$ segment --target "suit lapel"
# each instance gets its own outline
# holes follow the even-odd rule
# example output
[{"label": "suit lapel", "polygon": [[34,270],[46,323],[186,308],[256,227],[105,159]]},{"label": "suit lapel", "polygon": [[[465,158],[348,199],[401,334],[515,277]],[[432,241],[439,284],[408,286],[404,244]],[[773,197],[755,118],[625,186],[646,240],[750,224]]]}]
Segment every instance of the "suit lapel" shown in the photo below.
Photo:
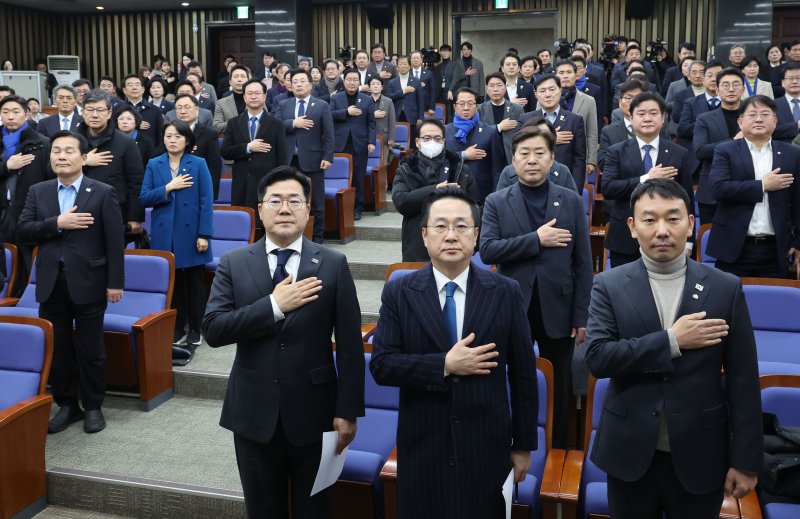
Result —
[{"label": "suit lapel", "polygon": [[643,260],[640,259],[636,261],[637,269],[633,273],[628,276],[627,290],[625,292],[629,300],[631,305],[639,316],[645,330],[658,330],[662,329],[661,323]]},{"label": "suit lapel", "polygon": [[93,193],[93,189],[94,181],[93,181],[84,175],[81,183],[80,190],[77,194],[75,202],[75,206],[78,208],[78,212],[82,212],[85,211],[86,204],[91,197]]},{"label": "suit lapel", "polygon": [[490,300],[490,296],[487,292],[497,287],[490,279],[483,276],[480,268],[471,263],[467,283],[467,287],[464,318],[462,329],[462,335],[459,339],[474,332],[476,339],[480,341],[480,338],[489,336],[487,328],[492,324],[493,319],[492,315],[484,305]]},{"label": "suit lapel", "polygon": [[714,110],[715,113],[713,119],[721,135],[725,135],[726,137],[729,135],[727,126],[724,115],[721,108],[718,108]]},{"label": "suit lapel", "polygon": [[707,286],[705,280],[707,273],[703,267],[691,259],[687,259],[687,268],[685,284],[681,302],[676,316],[676,320],[681,316],[702,311],[705,307],[704,301],[713,287]]},{"label": "suit lapel", "polygon": [[516,219],[524,235],[533,231],[527,213],[527,211],[519,183],[517,181],[509,191],[508,201],[515,218]]},{"label": "suit lapel", "polygon": [[[782,153],[778,141],[773,140],[771,144],[772,148],[772,170],[777,168],[782,167]],[[747,162],[752,165],[752,160]]]},{"label": "suit lapel", "polygon": [[631,165],[631,168],[625,168],[629,171],[635,171],[640,172],[635,176],[639,176],[642,174],[644,165],[638,144],[638,140],[633,138],[626,141],[626,156]]},{"label": "suit lapel", "polygon": [[[742,138],[737,145],[737,150],[739,154],[739,162],[743,167],[747,175],[747,180],[755,180],[755,173],[752,156],[751,156],[746,142]],[[773,168],[777,167],[775,164],[775,150],[773,144]]]},{"label": "suit lapel", "polygon": [[445,325],[431,264],[427,264],[419,273],[414,281],[403,289],[409,292],[409,300],[415,302],[411,307],[419,322],[423,324],[422,327],[439,349],[444,352],[449,351],[452,346],[449,339],[449,335]]},{"label": "suit lapel", "polygon": [[[304,238],[300,260],[298,267],[298,272],[296,281],[316,276],[323,259],[320,253],[321,251],[320,247],[313,242]],[[304,307],[302,307],[288,314],[283,325],[288,325],[293,319],[295,315],[302,311]]]},{"label": "suit lapel", "polygon": [[562,204],[562,195],[561,190],[553,189],[553,185],[548,179],[547,181],[549,184],[546,210],[545,217],[545,223],[555,219],[557,220]]},{"label": "suit lapel", "polygon": [[659,139],[659,147],[656,164],[672,165],[671,162],[670,143],[663,139]]},{"label": "suit lapel", "polygon": [[251,246],[246,261],[254,285],[258,290],[262,297],[266,297],[270,295],[273,288],[269,270],[269,264],[265,247],[265,238],[262,238]]}]

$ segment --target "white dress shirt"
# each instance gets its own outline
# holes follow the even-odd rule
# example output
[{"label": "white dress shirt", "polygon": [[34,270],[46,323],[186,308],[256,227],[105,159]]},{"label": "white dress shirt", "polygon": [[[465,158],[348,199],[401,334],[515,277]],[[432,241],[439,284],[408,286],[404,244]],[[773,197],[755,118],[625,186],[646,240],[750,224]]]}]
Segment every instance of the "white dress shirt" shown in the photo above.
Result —
[{"label": "white dress shirt", "polygon": [[[292,282],[296,282],[297,278],[302,250],[303,236],[300,237],[286,248],[295,251],[286,262],[285,269],[288,275],[292,277]],[[272,278],[277,267],[278,257],[273,251],[276,249],[284,250],[265,237],[265,246],[268,259],[269,273],[270,278]],[[280,309],[273,295],[270,293],[270,299],[273,311],[274,321],[277,322],[285,318],[284,314]]]},{"label": "white dress shirt", "polygon": [[518,96],[517,94],[518,86],[517,88],[518,82],[520,80],[516,79],[514,83],[506,83],[507,93],[508,96],[510,101],[514,101]]},{"label": "white dress shirt", "polygon": [[762,201],[755,204],[753,212],[748,228],[747,236],[761,236],[774,235],[774,230],[771,219],[768,194],[763,188],[763,177],[773,169],[773,162],[771,140],[764,144],[760,150],[749,140],[745,139],[752,158],[755,175],[755,180],[762,181]]},{"label": "white dress shirt", "polygon": [[66,117],[67,121],[67,130],[71,129],[72,120],[75,114],[75,112],[73,109],[68,116],[65,116],[60,113],[58,115],[58,123],[59,129],[63,129],[63,122]]},{"label": "white dress shirt", "polygon": [[463,325],[465,310],[467,282],[469,273],[469,265],[463,272],[451,280],[445,275],[433,267],[433,273],[436,283],[440,306],[444,309],[446,298],[446,290],[445,285],[451,281],[455,282],[458,286],[454,293],[454,299],[456,307],[457,337],[461,340],[463,333]]},{"label": "white dress shirt", "polygon": [[[650,156],[653,166],[657,165],[657,161],[660,137],[657,136],[651,143],[647,143],[638,137],[636,139],[642,161],[644,164],[645,152],[643,148],[646,144],[650,144],[653,147],[650,151]],[[645,173],[640,176],[640,183],[643,183],[649,179],[649,173]]]},{"label": "white dress shirt", "polygon": [[408,85],[409,78],[409,74],[404,75],[400,74],[398,74],[398,75],[400,79],[401,89],[404,90]]},{"label": "white dress shirt", "polygon": [[302,100],[304,103],[304,113],[307,113],[308,109],[309,109],[310,103],[309,103],[311,95],[310,94],[304,98],[296,98],[295,105],[295,109],[294,116],[296,119],[299,115],[299,111],[300,103]]}]

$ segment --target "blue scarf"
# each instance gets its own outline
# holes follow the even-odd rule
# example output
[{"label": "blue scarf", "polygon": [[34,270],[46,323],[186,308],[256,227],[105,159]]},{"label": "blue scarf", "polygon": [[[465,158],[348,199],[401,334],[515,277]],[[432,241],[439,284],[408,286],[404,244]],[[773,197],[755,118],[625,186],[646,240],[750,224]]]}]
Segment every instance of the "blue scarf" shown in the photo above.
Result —
[{"label": "blue scarf", "polygon": [[576,81],[575,86],[576,86],[578,90],[582,92],[588,80],[586,76],[585,76],[581,79]]},{"label": "blue scarf", "polygon": [[458,130],[455,135],[455,138],[459,140],[461,143],[466,144],[468,134],[478,125],[480,120],[477,113],[470,119],[464,119],[458,116],[454,116],[453,124]]},{"label": "blue scarf", "polygon": [[2,140],[5,153],[5,160],[7,160],[14,154],[15,154],[19,146],[21,138],[21,133],[28,128],[28,124],[26,121],[17,131],[11,132],[5,127],[2,128]]}]

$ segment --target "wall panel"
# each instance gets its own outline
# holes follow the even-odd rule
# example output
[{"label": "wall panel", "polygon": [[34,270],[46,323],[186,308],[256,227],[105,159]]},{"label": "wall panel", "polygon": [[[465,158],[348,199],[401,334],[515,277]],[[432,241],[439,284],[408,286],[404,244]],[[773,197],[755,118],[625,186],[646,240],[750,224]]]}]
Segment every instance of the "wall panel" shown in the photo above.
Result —
[{"label": "wall panel", "polygon": [[31,70],[36,59],[46,57],[50,50],[58,47],[62,38],[61,16],[33,9],[28,9],[4,4],[0,4],[0,60],[8,58],[15,62],[17,70]]}]

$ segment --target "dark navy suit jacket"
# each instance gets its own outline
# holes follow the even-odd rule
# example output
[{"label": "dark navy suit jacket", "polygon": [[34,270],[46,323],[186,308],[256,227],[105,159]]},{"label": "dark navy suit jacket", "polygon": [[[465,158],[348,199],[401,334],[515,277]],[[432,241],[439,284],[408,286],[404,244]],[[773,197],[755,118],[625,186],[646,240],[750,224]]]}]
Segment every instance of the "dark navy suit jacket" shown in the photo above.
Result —
[{"label": "dark navy suit jacket", "polygon": [[[49,138],[50,137],[61,130],[61,115],[58,113],[47,117],[39,121],[36,127],[37,131]],[[70,131],[75,131],[78,126],[83,119],[78,113],[76,108],[73,115],[70,126]]]},{"label": "dark navy suit jacket", "polygon": [[716,204],[715,199],[709,188],[709,174],[714,156],[714,151],[718,143],[731,140],[724,115],[721,109],[717,109],[699,116],[696,121],[693,142],[693,151],[696,157],[701,163],[701,167],[696,196],[698,202],[705,204]]},{"label": "dark navy suit jacket", "polygon": [[363,111],[359,116],[351,116],[347,113],[348,105],[347,92],[338,92],[331,96],[330,108],[334,123],[335,139],[335,149],[340,152],[344,151],[348,141],[351,137],[356,150],[363,150],[363,154],[367,155],[367,145],[376,141],[376,128],[374,116],[374,108],[371,96],[361,92],[357,93],[356,106]]},{"label": "dark navy suit jacket", "polygon": [[[716,346],[681,351],[682,357],[671,358],[668,333],[662,326],[646,270],[642,259],[601,273],[594,281],[586,337],[587,347],[586,360],[591,373],[598,378],[610,378],[591,458],[600,469],[623,481],[635,481],[643,477],[650,465],[656,448],[662,413],[666,412],[672,460],[677,477],[688,492],[701,494],[722,488],[729,467],[757,474],[763,463],[762,419],[755,340],[747,307],[739,279],[732,275],[688,259],[685,285],[676,318],[701,311],[707,312],[707,318],[722,318],[730,325],[729,334]],[[725,369],[724,385],[720,372]]]},{"label": "dark navy suit jacket", "polygon": [[528,310],[535,286],[540,303],[547,336],[555,338],[569,337],[573,328],[585,327],[593,273],[587,218],[584,209],[582,198],[573,191],[554,184],[548,180],[547,206],[544,221],[556,220],[556,227],[571,231],[572,240],[567,247],[547,248],[541,246],[537,232],[531,225],[519,183],[492,194],[486,199],[481,226],[481,239],[480,254],[484,262],[497,264],[498,273],[516,280],[521,285],[523,309]]},{"label": "dark navy suit jacket", "polygon": [[[709,180],[710,189],[717,202],[717,207],[713,222],[713,229],[708,245],[708,253],[715,258],[731,263],[736,261],[742,250],[755,205],[763,200],[763,183],[755,179],[752,157],[744,138],[729,142],[721,143],[716,147]],[[782,173],[792,173],[795,181],[790,188],[769,192],[767,195],[771,220],[776,240],[776,253],[779,262],[788,267],[785,258],[790,247],[800,249],[800,148],[772,139],[772,169],[780,167]]]},{"label": "dark navy suit jacket", "polygon": [[[585,183],[586,173],[587,147],[586,133],[583,118],[571,112],[561,109],[560,110],[554,126],[564,131],[571,131],[574,137],[570,143],[556,146],[556,160],[569,168],[573,175],[576,185],[580,190]],[[543,110],[539,109],[523,115],[520,119],[520,129],[528,119],[536,117],[543,117]]]},{"label": "dark navy suit jacket", "polygon": [[[331,95],[324,80],[321,80],[313,89],[312,96],[322,100],[329,103]],[[334,93],[344,91],[344,84],[341,79],[337,84],[336,89]]]},{"label": "dark navy suit jacket", "polygon": [[308,129],[295,128],[293,124],[295,114],[297,99],[293,97],[280,102],[276,117],[282,122],[286,135],[287,156],[292,157],[297,149],[298,163],[303,172],[315,172],[320,170],[321,161],[325,160],[332,163],[334,154],[334,128],[333,121],[328,103],[312,96],[307,99],[305,110],[305,116],[313,121],[315,125]]},{"label": "dark navy suit jacket", "polygon": [[775,99],[777,107],[778,124],[773,134],[773,138],[779,140],[790,143],[798,134],[798,124],[795,122],[789,102],[784,95]]},{"label": "dark navy suit jacket", "polygon": [[[517,97],[526,99],[528,102],[523,108],[524,112],[532,112],[536,107],[537,101],[534,92],[534,88],[533,84],[526,81],[518,76],[516,85],[517,89]],[[506,91],[505,98],[507,99],[511,99]]]},{"label": "dark navy suit jacket", "polygon": [[[633,215],[630,206],[630,197],[634,190],[640,183],[640,177],[645,173],[638,140],[634,138],[623,141],[608,148],[605,160],[601,189],[605,200],[610,201],[605,210],[610,212],[610,220],[605,242],[608,249],[615,252],[632,255],[638,251],[640,245],[631,235],[626,220]],[[692,181],[689,169],[689,152],[684,148],[665,139],[659,139],[659,146],[657,158],[653,165],[661,164],[666,167],[672,166],[679,170],[675,180],[682,185],[690,197],[690,213],[694,212],[694,202]]]},{"label": "dark navy suit jacket", "polygon": [[445,134],[446,140],[445,146],[447,150],[460,154],[469,147],[476,145],[480,149],[486,151],[487,156],[480,160],[465,160],[464,162],[475,180],[480,194],[479,203],[483,203],[484,199],[495,190],[500,174],[506,165],[505,158],[505,152],[501,136],[493,126],[481,122],[467,135],[466,145],[457,139],[455,135],[458,130],[452,123],[447,125]]},{"label": "dark navy suit jacket", "polygon": [[416,125],[418,119],[422,119],[426,110],[425,99],[425,94],[420,80],[416,79],[413,75],[409,74],[407,86],[414,87],[414,92],[405,94],[401,87],[400,77],[393,78],[387,83],[385,95],[391,99],[394,103],[396,116],[399,120],[400,115],[404,110],[406,119],[411,125]]},{"label": "dark navy suit jacket", "polygon": [[518,284],[514,281],[472,265],[468,275],[462,336],[476,335],[472,345],[495,343],[499,356],[494,359],[498,364],[487,376],[444,376],[444,359],[452,345],[448,337],[432,267],[430,263],[420,270],[388,282],[384,288],[370,367],[377,384],[400,387],[399,425],[397,430],[398,462],[403,476],[398,479],[399,517],[496,517],[499,489],[509,471],[511,450],[529,451],[537,448],[536,420],[538,409],[536,369],[529,327]]},{"label": "dark navy suit jacket", "polygon": [[603,128],[600,134],[599,148],[597,156],[598,166],[602,172],[604,171],[606,155],[609,148],[614,145],[629,139],[633,138],[628,132],[623,121],[617,121]]}]

